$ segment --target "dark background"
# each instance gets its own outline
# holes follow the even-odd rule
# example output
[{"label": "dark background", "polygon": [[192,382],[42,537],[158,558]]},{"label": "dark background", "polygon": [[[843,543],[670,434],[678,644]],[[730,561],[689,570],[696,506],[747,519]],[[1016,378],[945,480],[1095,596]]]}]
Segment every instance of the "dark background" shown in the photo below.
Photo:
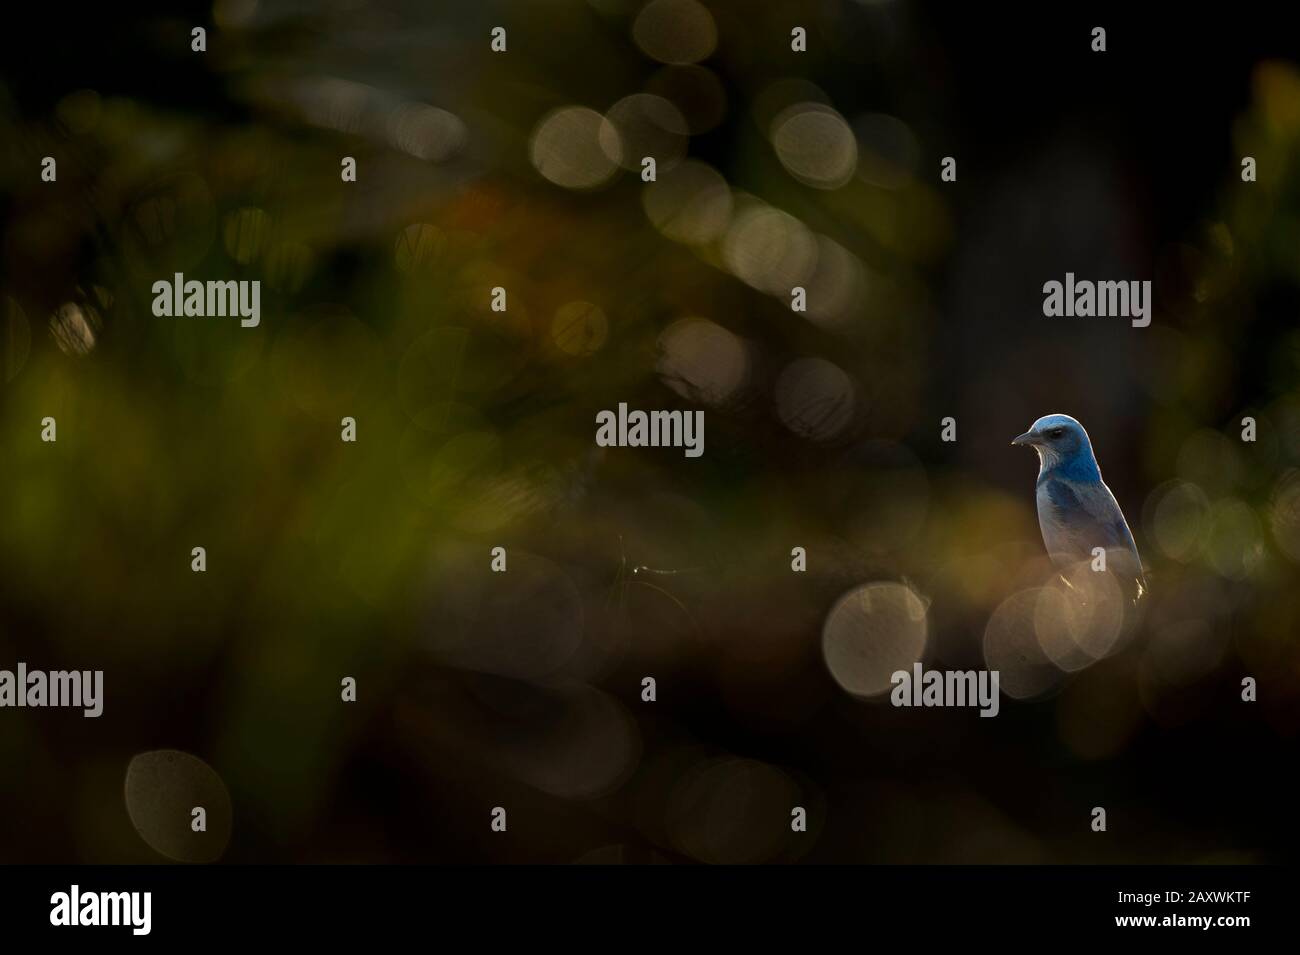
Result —
[{"label": "dark background", "polygon": [[[837,324],[810,323],[729,272],[724,255],[670,241],[646,219],[635,172],[588,192],[559,187],[529,164],[529,144],[544,113],[572,103],[603,111],[662,69],[631,40],[636,3],[288,5],[262,1],[244,24],[221,31],[206,5],[132,4],[131,12],[44,5],[4,29],[0,110],[5,372],[0,398],[0,667],[105,669],[106,715],[94,721],[64,710],[0,710],[0,861],[200,861],[1261,862],[1285,860],[1295,846],[1288,785],[1297,724],[1300,525],[1292,479],[1300,460],[1297,150],[1300,96],[1293,31],[1269,5],[1137,10],[1128,5],[710,3],[720,43],[703,65],[726,96],[719,122],[689,139],[688,156],[845,248],[872,276]],[[977,667],[988,620],[1009,596],[1048,580],[1032,505],[1033,459],[1007,443],[1040,415],[1060,411],[1083,421],[1150,570],[1147,610],[1122,648],[986,721],[971,711],[898,710],[845,693],[823,660],[822,629],[838,597],[871,581],[908,587],[928,601],[926,666]],[[787,175],[752,110],[757,95],[786,76],[811,80],[844,118],[886,113],[909,126],[917,146],[892,187],[812,188]],[[462,116],[468,145],[444,163],[404,155],[369,127],[347,133],[296,112],[283,84],[326,75]],[[746,342],[744,384],[724,402],[700,402],[667,384],[665,335],[682,316],[702,316]],[[622,401],[641,408],[706,406],[706,454],[696,462],[667,450],[592,451],[593,413]],[[260,328],[154,318],[148,286],[183,266],[188,277],[264,279]],[[1069,270],[1081,278],[1154,280],[1154,323],[1043,317],[1041,285]],[[853,382],[853,410],[801,432],[779,410],[807,397],[779,377],[790,361],[831,361]],[[550,315],[569,300],[598,302],[610,322],[604,346],[578,359],[555,350]],[[399,236],[419,222],[435,229],[437,252],[404,269]],[[93,330],[85,354],[69,343],[55,312],[70,301]],[[219,807],[207,838],[185,831],[196,798]],[[312,250],[301,282],[276,271],[287,246]],[[484,307],[492,285],[510,288],[512,318],[498,322]],[[1197,506],[1166,527],[1159,508],[1170,493]],[[706,351],[690,367],[711,381],[724,360]],[[511,553],[505,578],[487,573],[490,547]],[[337,441],[341,414],[358,417],[359,443]],[[808,807],[809,833],[789,833],[789,806]],[[40,156],[59,157],[59,183],[39,182]],[[358,157],[359,182],[338,183],[341,155]],[[179,211],[171,229],[140,225],[161,207]],[[509,29],[509,53],[488,52],[489,28]],[[208,53],[189,52],[189,27],[208,27]],[[1240,182],[1240,156],[1259,158],[1259,183]],[[59,443],[39,443],[43,415],[58,416]],[[359,679],[359,703],[338,702],[343,675]],[[208,546],[208,573],[190,574],[189,550]],[[789,572],[793,545],[809,548],[809,573]],[[808,27],[809,53],[788,51],[794,24]],[[489,831],[490,807],[508,808],[509,833]],[[940,443],[938,420],[957,417],[958,443]],[[1245,414],[1260,419],[1258,443],[1239,441]],[[1109,832],[1089,831],[1091,807],[1107,807]],[[938,181],[944,155],[958,157],[958,182]],[[1260,702],[1240,702],[1242,677],[1258,679]],[[1107,53],[1089,51],[1094,25],[1107,27]],[[65,104],[80,89],[98,94],[80,113]],[[658,679],[658,702],[639,700],[645,675]]]}]

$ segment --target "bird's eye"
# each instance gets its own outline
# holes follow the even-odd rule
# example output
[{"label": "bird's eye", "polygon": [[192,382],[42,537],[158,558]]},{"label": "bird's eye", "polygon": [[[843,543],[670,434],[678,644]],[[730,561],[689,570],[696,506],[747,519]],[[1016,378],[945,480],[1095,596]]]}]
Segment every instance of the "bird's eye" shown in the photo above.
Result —
[{"label": "bird's eye", "polygon": [[1048,435],[1052,438],[1059,438],[1063,436],[1065,432],[1065,428],[1056,428],[1049,430]]}]

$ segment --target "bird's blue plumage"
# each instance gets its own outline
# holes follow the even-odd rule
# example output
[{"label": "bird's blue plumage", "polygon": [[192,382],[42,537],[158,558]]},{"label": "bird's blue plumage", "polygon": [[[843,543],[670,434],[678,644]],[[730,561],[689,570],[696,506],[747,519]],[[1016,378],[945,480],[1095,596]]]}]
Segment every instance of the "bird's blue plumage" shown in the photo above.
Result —
[{"label": "bird's blue plumage", "polygon": [[1134,598],[1145,593],[1145,579],[1134,539],[1116,499],[1103,481],[1087,433],[1077,421],[1068,415],[1054,414],[1041,418],[1024,434],[1012,443],[1034,447],[1040,457],[1040,470],[1036,487],[1037,508],[1044,544],[1053,561],[1062,567],[1093,559],[1093,548],[1103,547],[1107,554],[1107,566],[1122,579],[1133,583]]}]

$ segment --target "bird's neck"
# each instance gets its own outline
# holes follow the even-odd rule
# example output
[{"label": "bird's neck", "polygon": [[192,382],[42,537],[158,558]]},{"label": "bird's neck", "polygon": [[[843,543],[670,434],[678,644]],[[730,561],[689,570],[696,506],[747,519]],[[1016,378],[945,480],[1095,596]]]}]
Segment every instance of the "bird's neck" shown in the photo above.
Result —
[{"label": "bird's neck", "polygon": [[1090,454],[1076,454],[1064,458],[1044,453],[1041,458],[1038,484],[1051,477],[1058,477],[1073,481],[1082,482],[1101,481],[1101,475],[1094,457]]}]

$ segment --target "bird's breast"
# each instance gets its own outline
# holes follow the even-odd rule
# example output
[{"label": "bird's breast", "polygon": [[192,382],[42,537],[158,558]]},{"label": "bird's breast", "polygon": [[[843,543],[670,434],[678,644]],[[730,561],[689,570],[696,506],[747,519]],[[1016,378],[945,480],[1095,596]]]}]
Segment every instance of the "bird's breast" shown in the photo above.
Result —
[{"label": "bird's breast", "polygon": [[1040,528],[1045,547],[1054,560],[1073,559],[1083,556],[1079,551],[1076,540],[1078,518],[1067,513],[1052,500],[1044,485],[1038,488],[1036,498]]}]

